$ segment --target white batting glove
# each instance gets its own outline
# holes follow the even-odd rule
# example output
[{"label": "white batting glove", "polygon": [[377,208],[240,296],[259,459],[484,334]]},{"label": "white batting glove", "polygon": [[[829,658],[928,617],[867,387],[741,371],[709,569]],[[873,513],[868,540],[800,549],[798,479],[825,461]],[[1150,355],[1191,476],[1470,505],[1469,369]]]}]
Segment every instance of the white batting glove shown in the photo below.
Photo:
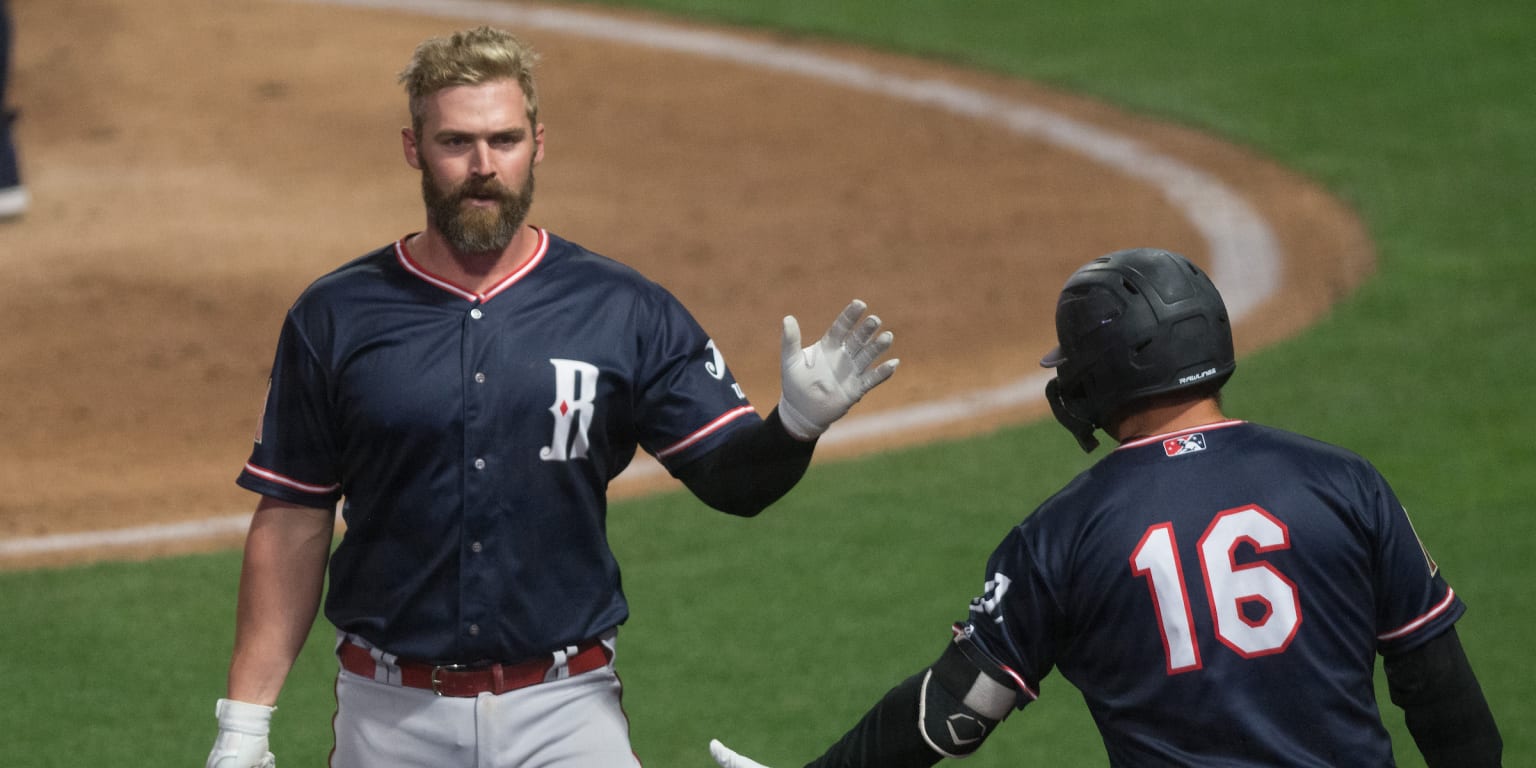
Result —
[{"label": "white batting glove", "polygon": [[878,333],[882,321],[873,314],[859,322],[867,304],[856,299],[846,307],[819,341],[802,350],[799,323],[793,315],[784,317],[781,353],[781,397],[778,408],[783,425],[792,436],[804,441],[815,440],[868,392],[891,376],[900,361],[894,358],[871,369],[872,363],[890,348],[894,335],[888,331]]},{"label": "white batting glove", "polygon": [[769,768],[735,752],[725,746],[718,740],[711,740],[709,747],[711,755],[721,768]]},{"label": "white batting glove", "polygon": [[219,698],[215,711],[219,725],[219,732],[214,745],[206,762],[205,768],[275,768],[275,758],[268,748],[268,738],[271,716],[276,707],[272,707]]}]

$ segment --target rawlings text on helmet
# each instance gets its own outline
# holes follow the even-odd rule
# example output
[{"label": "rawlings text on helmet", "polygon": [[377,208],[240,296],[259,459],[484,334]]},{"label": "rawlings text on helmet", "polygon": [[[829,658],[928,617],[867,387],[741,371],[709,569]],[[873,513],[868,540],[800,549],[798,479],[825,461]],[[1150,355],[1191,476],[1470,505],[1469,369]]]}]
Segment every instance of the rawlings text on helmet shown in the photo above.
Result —
[{"label": "rawlings text on helmet", "polygon": [[1197,374],[1189,376],[1182,377],[1177,381],[1180,385],[1192,383],[1202,380],[1217,373],[1217,368],[1211,368]]}]

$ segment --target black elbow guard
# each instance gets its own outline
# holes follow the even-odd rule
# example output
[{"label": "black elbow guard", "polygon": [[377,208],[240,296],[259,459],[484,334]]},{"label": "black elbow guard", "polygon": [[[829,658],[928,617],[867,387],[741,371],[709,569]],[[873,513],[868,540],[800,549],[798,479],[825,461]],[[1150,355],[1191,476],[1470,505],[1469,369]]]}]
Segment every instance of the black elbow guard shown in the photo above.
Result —
[{"label": "black elbow guard", "polygon": [[1001,721],[1020,705],[1021,683],[1014,675],[981,652],[967,636],[960,634],[923,676],[919,701],[919,728],[925,742],[938,753],[949,758],[965,757],[975,752]]}]

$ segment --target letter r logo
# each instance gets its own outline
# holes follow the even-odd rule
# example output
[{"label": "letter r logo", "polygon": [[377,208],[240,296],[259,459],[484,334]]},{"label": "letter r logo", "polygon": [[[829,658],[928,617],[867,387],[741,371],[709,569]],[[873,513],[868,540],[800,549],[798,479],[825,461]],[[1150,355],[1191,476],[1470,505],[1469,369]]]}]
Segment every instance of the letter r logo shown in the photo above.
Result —
[{"label": "letter r logo", "polygon": [[554,428],[550,445],[541,449],[540,458],[546,461],[563,461],[586,458],[589,446],[589,431],[594,413],[599,371],[597,367],[586,362],[563,359],[549,359],[555,369],[556,397],[549,410],[554,415]]}]

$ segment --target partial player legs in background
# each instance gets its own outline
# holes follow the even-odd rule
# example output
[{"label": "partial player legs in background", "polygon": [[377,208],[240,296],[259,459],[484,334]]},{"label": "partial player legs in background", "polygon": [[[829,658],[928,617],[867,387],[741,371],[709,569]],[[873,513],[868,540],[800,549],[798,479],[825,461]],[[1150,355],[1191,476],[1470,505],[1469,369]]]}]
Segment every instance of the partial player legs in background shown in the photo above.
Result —
[{"label": "partial player legs in background", "polygon": [[0,139],[0,219],[19,217],[27,210],[29,203],[29,195],[19,176],[19,170],[9,125],[14,118],[14,113],[0,110]]},{"label": "partial player legs in background", "polygon": [[0,219],[19,216],[26,211],[29,202],[27,190],[22,183],[13,137],[12,126],[16,113],[8,108],[6,98],[10,70],[10,54],[12,35],[10,16],[6,0],[0,0]]}]

